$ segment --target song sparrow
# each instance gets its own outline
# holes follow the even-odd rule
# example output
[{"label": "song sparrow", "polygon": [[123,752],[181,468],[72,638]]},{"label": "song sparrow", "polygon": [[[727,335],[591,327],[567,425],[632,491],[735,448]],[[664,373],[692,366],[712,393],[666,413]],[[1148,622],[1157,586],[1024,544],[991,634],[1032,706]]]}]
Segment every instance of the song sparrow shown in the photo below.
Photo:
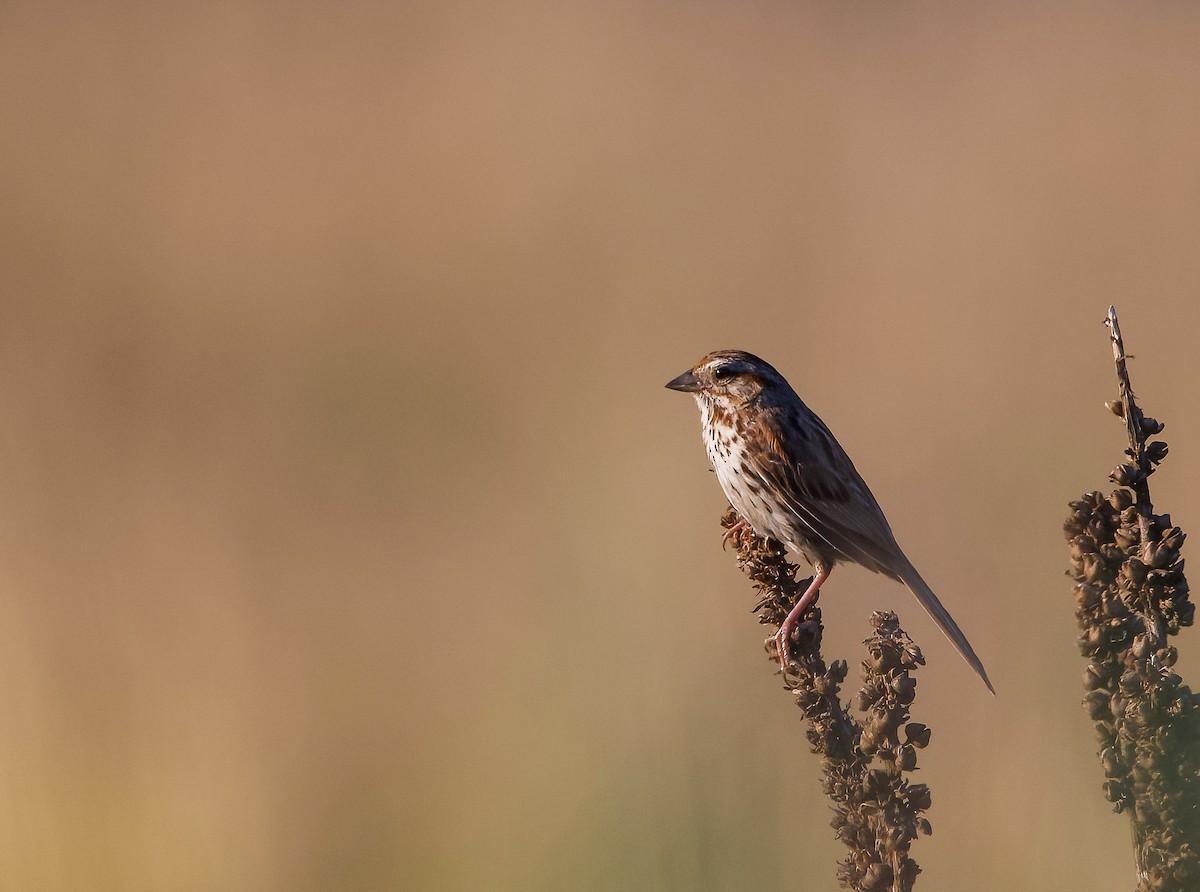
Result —
[{"label": "song sparrow", "polygon": [[706,449],[724,493],[739,515],[759,536],[773,538],[801,554],[816,570],[812,583],[788,615],[775,637],[782,669],[786,672],[791,661],[789,646],[794,629],[837,563],[849,561],[904,583],[987,686],[994,693],[984,667],[959,627],[901,550],[878,503],[850,459],[824,423],[802,401],[785,379],[768,363],[743,351],[727,350],[711,353],[665,386],[694,395],[700,408]]}]

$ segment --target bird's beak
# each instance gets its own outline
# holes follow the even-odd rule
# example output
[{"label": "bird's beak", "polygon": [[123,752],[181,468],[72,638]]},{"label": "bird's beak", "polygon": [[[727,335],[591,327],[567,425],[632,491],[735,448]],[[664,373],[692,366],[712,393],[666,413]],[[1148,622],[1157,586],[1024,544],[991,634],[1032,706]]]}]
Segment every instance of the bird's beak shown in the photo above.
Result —
[{"label": "bird's beak", "polygon": [[701,383],[693,371],[689,370],[670,381],[665,386],[670,389],[683,392],[696,392],[702,389]]}]

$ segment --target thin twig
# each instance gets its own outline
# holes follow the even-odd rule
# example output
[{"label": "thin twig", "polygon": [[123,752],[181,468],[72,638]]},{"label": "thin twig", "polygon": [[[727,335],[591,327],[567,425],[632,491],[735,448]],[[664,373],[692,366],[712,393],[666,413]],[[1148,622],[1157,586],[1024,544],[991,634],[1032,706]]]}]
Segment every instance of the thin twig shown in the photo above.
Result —
[{"label": "thin twig", "polygon": [[[1109,331],[1116,369],[1120,399],[1119,403],[1109,405],[1125,420],[1130,445],[1127,454],[1133,461],[1132,468],[1125,475],[1128,480],[1121,481],[1135,493],[1135,504],[1140,520],[1143,553],[1149,548],[1152,540],[1152,531],[1150,521],[1153,512],[1148,479],[1155,469],[1156,462],[1151,461],[1146,447],[1147,433],[1159,433],[1163,427],[1152,419],[1149,431],[1145,419],[1134,395],[1127,367],[1127,360],[1133,358],[1126,354],[1115,307],[1110,305],[1105,321]],[[1164,450],[1158,461],[1165,456],[1165,443]]]}]

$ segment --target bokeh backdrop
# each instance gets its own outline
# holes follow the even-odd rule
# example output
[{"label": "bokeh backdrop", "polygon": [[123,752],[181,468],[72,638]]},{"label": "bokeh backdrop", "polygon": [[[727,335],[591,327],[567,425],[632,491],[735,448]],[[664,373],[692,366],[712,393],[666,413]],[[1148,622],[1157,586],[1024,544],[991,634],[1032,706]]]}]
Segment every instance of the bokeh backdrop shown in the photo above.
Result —
[{"label": "bokeh backdrop", "polygon": [[[1200,533],[1200,6],[1186,2],[953,3],[666,0],[152,4],[5,1],[0,15],[0,890],[833,890],[837,845],[798,717],[764,653],[748,586],[719,542],[723,500],[703,454],[694,404],[661,386],[710,349],[741,346],[771,359],[834,429],[886,508],[901,542],[973,639],[999,690],[990,698],[901,586],[848,567],[825,592],[828,655],[860,660],[870,610],[895,607],[928,656],[914,716],[934,729],[918,778],[932,786],[934,836],[917,844],[922,890],[1126,890],[1133,884],[1128,824],[1106,806],[1082,693],[1061,524],[1069,498],[1104,485],[1123,448],[1123,427],[1101,407],[1116,392],[1103,312],[1117,303],[1146,410],[1165,421],[1172,454],[1153,483],[1158,507]],[[1182,640],[1184,676],[1200,676],[1200,641]]]}]

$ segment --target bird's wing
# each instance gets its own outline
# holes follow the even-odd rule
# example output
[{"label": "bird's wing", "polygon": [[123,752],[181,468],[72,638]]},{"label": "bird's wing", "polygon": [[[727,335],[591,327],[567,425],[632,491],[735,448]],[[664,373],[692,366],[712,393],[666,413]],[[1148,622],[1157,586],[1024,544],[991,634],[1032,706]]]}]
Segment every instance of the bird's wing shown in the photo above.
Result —
[{"label": "bird's wing", "polygon": [[896,578],[901,567],[907,563],[876,500],[844,451],[821,420],[808,410],[805,419],[782,418],[774,414],[763,417],[750,433],[755,443],[746,453],[750,467],[812,533],[814,539],[827,544],[840,558]]}]

